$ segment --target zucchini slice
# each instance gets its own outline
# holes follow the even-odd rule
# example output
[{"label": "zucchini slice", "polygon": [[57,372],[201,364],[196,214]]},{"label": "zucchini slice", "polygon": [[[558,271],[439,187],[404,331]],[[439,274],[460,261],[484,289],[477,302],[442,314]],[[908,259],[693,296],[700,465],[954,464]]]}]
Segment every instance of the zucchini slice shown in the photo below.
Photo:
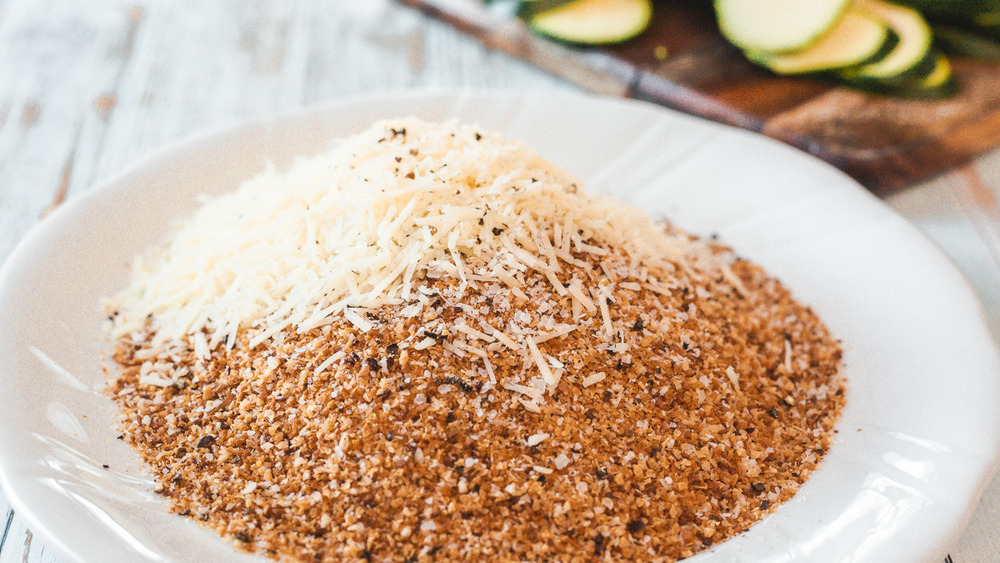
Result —
[{"label": "zucchini slice", "polygon": [[556,7],[536,13],[528,18],[529,27],[534,31],[553,38],[571,43],[589,45],[619,43],[634,38],[647,28],[652,18],[652,0],[573,0]]},{"label": "zucchini slice", "polygon": [[944,88],[950,83],[954,83],[954,78],[951,65],[947,57],[939,53],[935,58],[935,65],[930,73],[915,83],[916,88],[927,90],[934,90]]},{"label": "zucchini slice", "polygon": [[747,51],[746,55],[752,61],[780,74],[800,74],[832,70],[866,63],[888,52],[887,49],[894,47],[898,39],[885,24],[862,11],[850,7],[834,27],[816,43],[803,50],[785,54],[759,51]]},{"label": "zucchini slice", "polygon": [[935,99],[948,97],[956,93],[958,89],[958,83],[954,76],[950,62],[943,54],[937,53],[933,69],[924,77],[916,81],[910,86],[897,88],[894,94],[903,97],[930,99]]},{"label": "zucchini slice", "polygon": [[527,20],[540,13],[555,9],[574,0],[518,0],[516,11],[516,15],[521,18]]},{"label": "zucchini slice", "polygon": [[834,27],[848,7],[849,0],[714,0],[714,5],[721,32],[730,42],[744,50],[761,51],[780,53],[800,50],[816,42]]},{"label": "zucchini slice", "polygon": [[853,80],[845,79],[845,83],[855,88],[879,94],[884,94],[897,97],[919,99],[935,99],[944,98],[952,95],[958,90],[958,84],[953,74],[949,60],[941,53],[933,51],[932,62],[923,75],[906,80],[883,80],[873,79]]},{"label": "zucchini slice", "polygon": [[885,23],[899,38],[898,44],[884,57],[869,63],[840,71],[848,78],[901,78],[921,68],[922,64],[932,59],[931,50],[933,39],[931,28],[920,13],[912,9],[880,0],[853,0],[853,6],[864,11]]}]

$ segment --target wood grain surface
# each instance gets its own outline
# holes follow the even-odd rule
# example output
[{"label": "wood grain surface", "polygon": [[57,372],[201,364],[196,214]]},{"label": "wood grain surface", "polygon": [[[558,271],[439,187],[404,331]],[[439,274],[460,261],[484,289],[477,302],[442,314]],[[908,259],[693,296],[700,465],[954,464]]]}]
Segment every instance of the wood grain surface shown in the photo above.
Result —
[{"label": "wood grain surface", "polygon": [[807,151],[841,168],[877,194],[898,190],[960,164],[1000,144],[1000,63],[968,60],[952,60],[961,88],[956,96],[945,100],[917,100],[888,97],[840,87],[823,77],[781,77],[751,64],[719,34],[710,3],[697,0],[656,0],[651,25],[642,35],[621,45],[587,48],[572,46],[535,35],[506,11],[487,6],[480,0],[399,0],[461,29],[488,45],[523,59],[592,91],[646,100],[736,126],[763,133]]},{"label": "wood grain surface", "polygon": [[[91,0],[0,0],[0,263],[32,227],[53,208],[118,173],[144,155],[195,132],[235,120],[267,116],[335,98],[405,88],[500,88],[579,90],[576,85],[503,53],[513,47],[483,43],[447,24],[389,0],[271,2],[264,0]],[[964,168],[952,169],[886,198],[885,202],[912,222],[949,254],[977,291],[994,335],[1000,336],[1000,151],[992,150]],[[954,563],[995,561],[1000,549],[1000,481],[993,482],[952,551]],[[45,540],[34,534],[0,490],[0,563],[54,563],[59,561]],[[824,84],[785,86],[770,81],[767,94],[744,102],[760,115],[773,116],[783,104],[834,96]],[[676,94],[706,103],[702,111],[722,111],[727,104],[683,89]],[[697,72],[680,57],[670,61],[677,76]],[[622,95],[630,92],[607,78],[599,92]],[[704,57],[728,58],[725,46],[706,47]],[[970,130],[967,146],[986,145]],[[680,24],[673,29],[678,35],[695,33]],[[743,95],[735,88],[728,96],[739,101]],[[553,49],[551,66],[561,61]],[[3,406],[3,384],[0,380],[0,410]]]}]

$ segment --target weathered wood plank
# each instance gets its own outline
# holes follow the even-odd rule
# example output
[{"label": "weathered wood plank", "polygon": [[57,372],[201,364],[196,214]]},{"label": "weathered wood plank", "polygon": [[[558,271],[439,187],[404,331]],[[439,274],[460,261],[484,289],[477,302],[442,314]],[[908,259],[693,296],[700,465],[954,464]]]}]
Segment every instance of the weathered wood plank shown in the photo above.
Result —
[{"label": "weathered wood plank", "polygon": [[571,87],[521,62],[493,52],[439,23],[384,1],[338,4],[323,2],[284,3],[223,1],[207,3],[184,1],[170,4],[113,0],[82,4],[68,0],[43,0],[38,5],[14,0],[0,30],[0,124],[0,260],[48,208],[121,169],[144,152],[197,130],[223,122],[289,110],[338,95],[411,87],[502,87],[514,83],[522,87]]},{"label": "weathered wood plank", "polygon": [[[101,138],[104,129],[93,103],[108,90],[121,63],[107,54],[115,51],[127,37],[127,18],[121,16],[124,4],[110,4],[104,9],[88,9],[86,5],[46,0],[37,12],[12,3],[0,30],[0,40],[5,46],[0,61],[0,79],[5,85],[0,92],[0,107],[8,108],[5,124],[0,130],[0,187],[0,259],[8,253],[12,246],[44,212],[63,199],[74,186],[93,182],[93,171],[86,165],[94,138]],[[63,12],[66,17],[50,18],[52,12]]]},{"label": "weathered wood plank", "polygon": [[0,493],[0,563],[59,563],[59,560],[45,549],[44,543],[35,541],[33,535],[24,522],[11,508],[1,490]]}]

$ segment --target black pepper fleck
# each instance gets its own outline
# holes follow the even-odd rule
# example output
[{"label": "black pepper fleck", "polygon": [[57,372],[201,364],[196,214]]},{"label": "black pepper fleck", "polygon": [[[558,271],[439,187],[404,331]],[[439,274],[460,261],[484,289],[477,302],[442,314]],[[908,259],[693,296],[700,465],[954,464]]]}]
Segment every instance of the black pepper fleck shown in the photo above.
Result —
[{"label": "black pepper fleck", "polygon": [[627,525],[627,529],[630,533],[635,534],[643,530],[646,526],[645,522],[639,519],[631,520]]},{"label": "black pepper fleck", "polygon": [[601,532],[598,532],[594,539],[595,547],[594,554],[598,555],[603,552],[604,547],[605,537]]}]

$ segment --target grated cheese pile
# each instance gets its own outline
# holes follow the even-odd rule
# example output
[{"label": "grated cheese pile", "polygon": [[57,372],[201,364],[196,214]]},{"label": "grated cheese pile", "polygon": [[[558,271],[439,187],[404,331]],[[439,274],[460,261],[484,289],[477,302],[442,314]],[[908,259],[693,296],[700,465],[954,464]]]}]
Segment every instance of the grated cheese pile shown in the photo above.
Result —
[{"label": "grated cheese pile", "polygon": [[[739,287],[727,264],[733,258],[683,234],[666,231],[639,211],[609,199],[584,193],[573,178],[521,144],[466,125],[429,123],[411,118],[382,122],[341,142],[329,153],[296,162],[286,173],[271,169],[244,183],[237,191],[206,201],[161,244],[135,259],[131,285],[106,304],[113,317],[112,337],[152,334],[153,345],[189,339],[195,350],[205,351],[223,343],[231,348],[244,330],[251,347],[290,331],[305,332],[343,317],[364,332],[371,328],[364,313],[380,306],[412,303],[418,309],[427,298],[417,291],[420,279],[448,276],[459,280],[462,291],[481,283],[503,283],[517,296],[527,271],[544,273],[559,295],[571,298],[576,310],[603,317],[607,339],[612,337],[608,308],[612,282],[588,288],[576,277],[567,284],[557,278],[563,264],[579,264],[580,255],[604,256],[614,247],[631,259],[639,280],[657,292],[671,289],[648,276],[647,271],[719,272]],[[534,341],[526,343],[535,356]]]}]

